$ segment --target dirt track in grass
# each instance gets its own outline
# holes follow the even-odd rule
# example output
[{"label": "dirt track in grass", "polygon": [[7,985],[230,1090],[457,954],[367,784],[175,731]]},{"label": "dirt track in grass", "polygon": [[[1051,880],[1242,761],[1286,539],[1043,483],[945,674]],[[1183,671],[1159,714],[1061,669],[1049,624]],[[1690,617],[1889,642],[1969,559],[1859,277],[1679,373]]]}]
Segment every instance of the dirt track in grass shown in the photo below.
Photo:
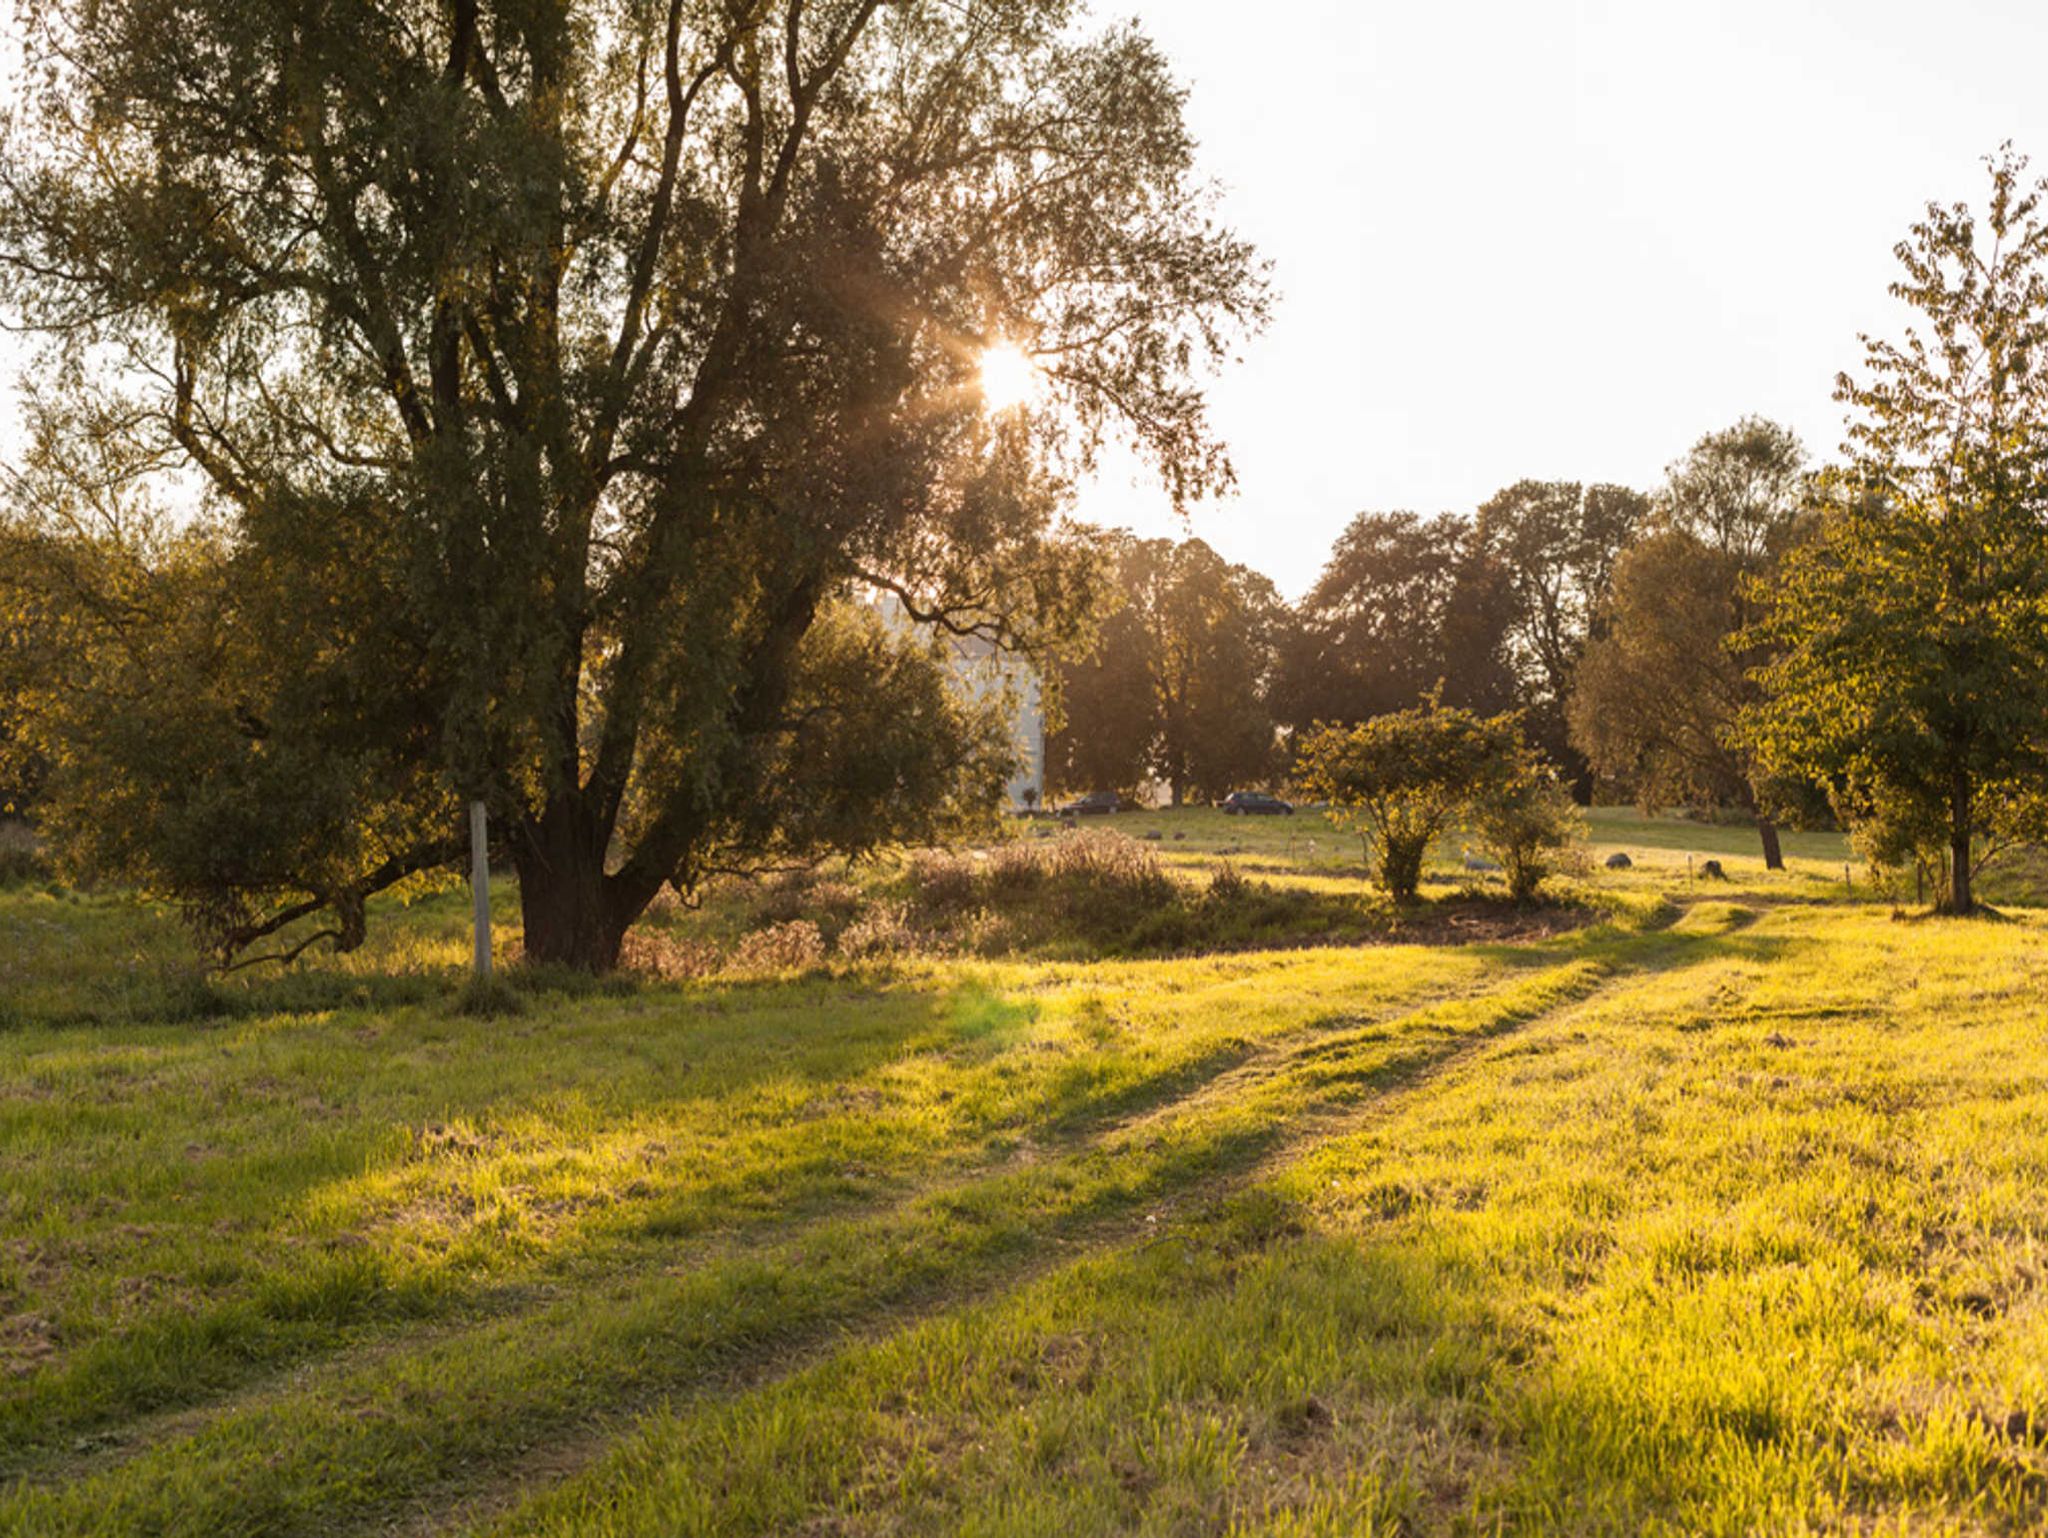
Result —
[{"label": "dirt track in grass", "polygon": [[1284,950],[1153,961],[940,962],[794,978],[537,995],[512,1019],[465,1020],[402,980],[461,937],[428,905],[350,980],[276,983],[208,1019],[119,1018],[132,916],[117,903],[0,895],[0,922],[70,927],[66,977],[30,979],[0,1040],[3,1302],[39,1339],[0,1389],[0,1533],[1387,1532],[1946,1529],[2024,1533],[2048,1518],[2048,1320],[2042,923],[1894,925],[1883,908],[1825,901],[1804,874],[1699,898],[1662,872],[1609,888],[1590,925],[1489,928],[1448,943]]}]

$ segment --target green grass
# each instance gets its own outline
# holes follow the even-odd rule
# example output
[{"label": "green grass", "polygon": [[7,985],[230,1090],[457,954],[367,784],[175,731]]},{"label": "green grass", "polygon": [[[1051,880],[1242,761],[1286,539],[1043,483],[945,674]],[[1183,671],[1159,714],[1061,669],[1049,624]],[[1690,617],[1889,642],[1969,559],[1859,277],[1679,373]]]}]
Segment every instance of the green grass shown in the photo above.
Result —
[{"label": "green grass", "polygon": [[[2048,1520],[2047,914],[1973,923],[1909,921],[1843,894],[1839,840],[1787,843],[1795,869],[1766,876],[1746,830],[1600,814],[1595,837],[1638,861],[1574,891],[1596,922],[1542,938],[1470,945],[1339,944],[1165,959],[915,958],[743,981],[524,988],[519,1012],[479,1018],[458,1009],[462,904],[451,894],[385,918],[368,953],[289,976],[204,983],[179,970],[176,926],[134,903],[19,888],[0,902],[0,1532],[694,1534],[2038,1532]],[[1185,812],[1118,819],[1193,871],[1230,854],[1264,881],[1369,904],[1326,828]],[[1728,884],[1688,886],[1685,853],[1723,858]]]},{"label": "green grass", "polygon": [[[1618,850],[1652,869],[1661,880],[1685,871],[1687,855],[1720,859],[1731,877],[1752,882],[1807,877],[1840,889],[1844,862],[1852,862],[1857,880],[1866,877],[1842,833],[1785,831],[1780,835],[1790,871],[1783,877],[1765,872],[1758,834],[1746,825],[1669,817],[1646,817],[1632,809],[1604,807],[1589,812],[1590,852],[1596,863]],[[1203,867],[1219,859],[1239,860],[1253,867],[1272,864],[1300,874],[1361,875],[1362,857],[1357,836],[1332,827],[1322,815],[1305,808],[1292,817],[1233,817],[1214,810],[1193,808],[1129,813],[1081,820],[1084,827],[1110,827],[1140,839],[1160,834],[1158,846],[1165,859],[1192,867]],[[1471,840],[1453,835],[1439,847],[1431,873],[1440,886],[1462,881],[1457,855]],[[1030,836],[1044,822],[1012,826],[1013,835]]]}]

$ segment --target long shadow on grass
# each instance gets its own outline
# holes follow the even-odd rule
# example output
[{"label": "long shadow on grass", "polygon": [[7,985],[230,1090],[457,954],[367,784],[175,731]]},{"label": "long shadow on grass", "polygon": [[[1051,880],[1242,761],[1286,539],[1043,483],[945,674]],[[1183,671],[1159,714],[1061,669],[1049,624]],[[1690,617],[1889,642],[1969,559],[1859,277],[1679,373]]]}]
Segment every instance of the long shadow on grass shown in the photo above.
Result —
[{"label": "long shadow on grass", "polygon": [[815,1226],[798,1245],[673,1274],[633,1275],[588,1295],[445,1337],[422,1350],[230,1413],[99,1476],[61,1488],[18,1488],[0,1504],[0,1532],[48,1534],[130,1528],[168,1533],[330,1533],[387,1515],[393,1503],[451,1481],[496,1485],[536,1441],[560,1437],[590,1416],[762,1372],[776,1359],[886,1315],[892,1319],[1012,1280],[1061,1244],[1249,1163],[1274,1142],[1274,1128],[1235,1127],[1135,1162],[1083,1156],[1052,1169],[991,1177],[933,1195],[881,1217]]},{"label": "long shadow on grass", "polygon": [[[1028,1297],[994,1300],[869,1341],[744,1395],[696,1399],[653,1415],[597,1464],[513,1515],[504,1531],[572,1531],[588,1519],[619,1535],[687,1530],[682,1514],[716,1508],[722,1532],[764,1532],[886,1525],[896,1512],[892,1460],[915,1456],[925,1435],[982,1455],[920,1468],[917,1512],[933,1528],[977,1512],[1004,1511],[1020,1531],[1135,1530],[1188,1488],[1163,1477],[1177,1434],[1215,1421],[1243,1425],[1248,1438],[1233,1499],[1309,1500],[1328,1522],[1377,1532],[1429,1528],[1445,1515],[1398,1468],[1358,1483],[1386,1455],[1440,1459],[1422,1480],[1454,1490],[1485,1456],[1473,1420],[1527,1341],[1495,1308],[1488,1279],[1417,1245],[1311,1235],[1287,1201],[1256,1186],[1189,1221],[1147,1230],[1145,1242],[1063,1265]],[[1608,981],[1725,959],[1782,960],[1797,946],[1739,932],[1749,920],[1736,914],[1711,929],[1610,948]],[[1349,1078],[1408,1092],[1515,1023],[1552,1012],[1525,998],[1461,1040]],[[1374,1448],[1360,1433],[1398,1424],[1388,1403],[1445,1406],[1435,1420],[1461,1448],[1431,1438]],[[1325,1505],[1357,1496],[1361,1509],[1338,1518]],[[905,1443],[906,1411],[919,1434]],[[1083,1375],[1061,1368],[1085,1356]],[[1565,986],[1569,1002],[1591,994]]]},{"label": "long shadow on grass", "polygon": [[[1250,1083],[1231,1075],[1207,1083],[1193,1099],[1210,1100],[1224,1093],[1243,1095],[1252,1103],[1241,1108],[1255,1120],[1264,1112],[1257,1102],[1262,1091],[1270,1104],[1273,1081],[1290,1074],[1317,1091],[1292,1122],[1265,1142],[1260,1166],[1284,1159],[1314,1138],[1314,1112],[1355,1106],[1362,1099],[1412,1091],[1490,1041],[1567,1006],[1583,1002],[1606,983],[1650,971],[1677,971],[1732,955],[1759,958],[1782,957],[1788,948],[1777,941],[1730,937],[1749,920],[1740,913],[1716,932],[1673,935],[1601,947],[1602,960],[1565,966],[1493,999],[1452,999],[1425,1006],[1402,1020],[1413,1040],[1408,1048],[1373,1063],[1364,1048],[1389,1039],[1386,1027],[1366,1026],[1340,1037],[1299,1038],[1246,1066],[1265,1069],[1262,1081]],[[1294,1231],[1290,1221],[1274,1218],[1272,1200],[1241,1207],[1230,1197],[1226,1220],[1206,1229],[1226,1256],[1262,1247],[1278,1235]],[[1360,1294],[1358,1271],[1378,1264],[1370,1253],[1352,1252],[1339,1290],[1339,1312],[1353,1312]],[[804,1404],[807,1395],[769,1387],[762,1391],[784,1409]],[[803,1458],[803,1475],[822,1472],[847,1448],[825,1449],[818,1463]],[[1183,1103],[1143,1119],[1148,1131],[1187,1106]],[[1496,1006],[1458,1024],[1458,1012],[1491,1002]],[[1371,1339],[1384,1340],[1391,1322],[1380,1319],[1372,1324]],[[1485,1353],[1472,1352],[1459,1370],[1476,1370]],[[554,1513],[574,1508],[574,1498],[545,1504]],[[1159,1240],[1178,1230],[1147,1227],[1144,1236]],[[1451,1364],[1433,1356],[1430,1373],[1440,1377]],[[1256,1164],[1232,1171],[1239,1181],[1255,1172]],[[1031,1377],[1028,1366],[1006,1380],[1013,1383]],[[871,1355],[889,1348],[876,1343],[858,1348]],[[714,1407],[713,1418],[728,1426],[733,1420]],[[675,1421],[693,1412],[684,1409],[661,1419]],[[949,1369],[938,1368],[933,1376],[948,1380]],[[782,1512],[794,1524],[799,1514]],[[611,1497],[599,1498],[609,1511]]]},{"label": "long shadow on grass", "polygon": [[[0,1405],[0,1475],[34,1473],[65,1460],[82,1434],[105,1432],[132,1418],[197,1406],[247,1387],[293,1364],[378,1342],[393,1331],[424,1334],[532,1306],[550,1287],[602,1285],[611,1273],[683,1261],[677,1242],[713,1235],[723,1250],[840,1215],[875,1211],[904,1198],[904,1189],[848,1180],[842,1168],[870,1135],[880,1154],[904,1157],[882,1134],[888,1125],[859,1099],[862,1081],[910,1057],[933,1054],[960,1066],[956,1091],[1001,1074],[1039,1007],[972,983],[928,998],[905,994],[888,1020],[833,1034],[816,1029],[809,1004],[774,1011],[793,1020],[778,1033],[810,1058],[766,1050],[779,1036],[759,1008],[790,991],[743,985],[691,1000],[690,1019],[719,1019],[736,1008],[750,1020],[747,1046],[785,1080],[794,1073],[833,1083],[835,1109],[799,1123],[734,1130],[752,1143],[749,1166],[624,1206],[596,1232],[577,1231],[560,1267],[553,1256],[486,1275],[422,1274],[389,1255],[365,1247],[287,1256],[243,1293],[208,1307],[164,1313],[81,1347],[65,1365],[20,1384]],[[896,1177],[948,1178],[989,1159],[988,1139],[1022,1115],[1048,1156],[1078,1146],[1116,1121],[1189,1094],[1260,1050],[1253,1041],[1219,1038],[1205,1050],[1114,1079],[1087,1055],[1050,1064],[1039,1084],[1004,1077],[1002,1097],[979,1114],[963,1114],[952,1134]],[[277,1207],[289,1213],[321,1182],[312,1170],[277,1191]],[[648,1101],[619,1108],[615,1125],[673,1101]],[[332,1162],[362,1165],[353,1143]],[[720,1089],[744,1089],[747,1078],[726,1076]],[[489,1101],[457,1108],[486,1115]],[[636,1058],[620,1072],[644,1072]],[[105,1436],[116,1453],[126,1438]]]},{"label": "long shadow on grass", "polygon": [[[432,1319],[498,1305],[507,1294],[499,1279],[453,1276],[424,1279],[395,1260],[356,1244],[338,1251],[313,1248],[282,1254],[237,1295],[210,1306],[165,1312],[80,1347],[67,1366],[9,1385],[0,1396],[0,1476],[19,1469],[36,1443],[51,1444],[131,1414],[196,1403],[296,1360],[356,1343],[363,1325]],[[189,1225],[232,1201],[230,1188],[260,1179],[266,1206],[285,1217],[306,1210],[319,1190],[413,1157],[412,1149],[394,1150],[391,1133],[457,1116],[487,1119],[531,1106],[553,1090],[550,1080],[450,1101],[469,1080],[457,1069],[432,1085],[393,1085],[390,1059],[437,1035],[469,1043],[478,1052],[518,1052],[513,1030],[502,1023],[454,1022],[425,1012],[385,1024],[386,1034],[362,1041],[348,1025],[318,1026],[325,1079],[356,1082],[373,1109],[309,1156],[296,1149],[278,1159],[275,1129],[252,1120],[258,1151],[250,1158],[216,1160],[185,1173],[179,1199]],[[810,1081],[820,1086],[856,1083],[914,1055],[945,1047],[953,1041],[953,997],[903,993],[820,1020],[809,988],[780,1010],[762,989],[705,990],[650,1020],[647,1029],[687,1037],[669,1059],[717,1060],[707,1072],[683,1082],[700,1098],[739,1099],[761,1079]],[[614,1031],[633,1040],[595,1077],[586,1059],[575,1064],[579,1094],[612,1096],[611,1127],[679,1104],[674,1072],[652,1071],[635,1032]],[[759,1181],[740,1179],[705,1184],[682,1211],[661,1212],[659,1201],[639,1204],[665,1221],[665,1237],[731,1223],[768,1222]],[[846,1184],[778,1162],[768,1169],[786,1201],[830,1203]],[[223,1073],[223,1097],[242,1099],[247,1076],[267,1071],[258,1061]],[[220,1054],[214,1038],[189,1046],[193,1053]],[[149,1115],[147,1096],[139,1092],[131,1117]],[[267,1117],[268,1092],[246,1096]],[[821,1117],[804,1125],[808,1136],[832,1125]],[[549,1030],[544,1017],[518,1022],[521,1028]],[[530,1291],[529,1274],[513,1292]]]},{"label": "long shadow on grass", "polygon": [[[288,1269],[262,1277],[249,1293],[210,1308],[165,1314],[85,1347],[67,1367],[29,1381],[0,1410],[16,1470],[40,1461],[31,1451],[137,1414],[195,1404],[259,1379],[280,1366],[360,1344],[365,1329],[469,1317],[521,1305],[547,1277],[545,1267],[480,1278],[423,1277],[374,1252],[359,1249],[292,1259]],[[729,1239],[877,1205],[891,1193],[850,1187],[831,1166],[847,1139],[826,1136],[827,1154],[807,1157],[800,1151],[641,1205],[644,1215],[596,1237],[580,1273],[637,1263],[641,1239],[673,1240],[721,1230]],[[943,1046],[973,1060],[991,1060],[1013,1043],[1034,1007],[969,987],[929,1001],[894,1024],[853,1033],[868,1036],[852,1060],[838,1037],[812,1061],[814,1075],[854,1077],[909,1055]],[[1235,1068],[1257,1049],[1245,1042],[1218,1042],[1212,1050],[1108,1087],[1079,1059],[1028,1108],[1033,1129],[1056,1143],[1073,1141],[1105,1122],[1187,1094]],[[1481,952],[1499,969],[1518,973],[1574,951],[1606,963],[1635,951],[1646,965],[1716,941],[1697,935],[1598,935],[1532,947],[1487,946]],[[991,1126],[968,1124],[939,1168],[973,1162]],[[736,987],[699,1002],[717,1016],[736,1001],[757,1002],[766,990]],[[800,1141],[836,1127],[863,1129],[873,1118],[849,1113],[791,1134]],[[1310,1023],[1311,1032],[1329,1033],[1359,1021],[1342,1014]],[[1340,1033],[1317,1048],[1326,1057],[1352,1050]],[[804,1065],[781,1054],[759,1054],[773,1059],[784,1076]],[[297,1190],[317,1184],[317,1171],[301,1175]]]},{"label": "long shadow on grass", "polygon": [[0,1526],[36,1532],[78,1530],[108,1517],[164,1531],[337,1531],[346,1515],[368,1520],[432,1491],[434,1498],[507,1479],[525,1446],[656,1395],[698,1393],[771,1368],[847,1329],[991,1292],[1062,1258],[1064,1244],[1138,1221],[1145,1209],[1208,1185],[1240,1179],[1300,1133],[1309,1112],[1415,1083],[1486,1040],[1588,996],[1619,970],[1681,966],[1723,955],[1750,937],[1664,934],[1617,945],[1610,960],[1580,960],[1521,980],[1491,997],[1444,1001],[1412,1013],[1413,1039],[1375,1026],[1358,1031],[1349,1059],[1318,1052],[1229,1094],[1181,1093],[1132,1124],[1117,1123],[1053,1159],[971,1177],[880,1214],[817,1225],[776,1246],[674,1274],[633,1272],[518,1317],[484,1323],[411,1352],[252,1404],[67,1489],[19,1490]]}]

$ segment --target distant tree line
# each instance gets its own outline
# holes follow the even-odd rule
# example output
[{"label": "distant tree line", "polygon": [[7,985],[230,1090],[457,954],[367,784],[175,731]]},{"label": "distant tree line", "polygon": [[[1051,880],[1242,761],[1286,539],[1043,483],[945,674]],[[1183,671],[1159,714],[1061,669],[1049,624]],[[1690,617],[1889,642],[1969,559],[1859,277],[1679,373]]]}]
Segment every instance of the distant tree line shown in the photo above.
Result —
[{"label": "distant tree line", "polygon": [[1110,604],[1089,650],[1057,669],[1057,726],[1049,741],[1049,775],[1061,791],[1165,784],[1176,799],[1207,800],[1239,786],[1288,779],[1307,735],[1320,725],[1351,727],[1431,701],[1484,718],[1517,713],[1527,742],[1561,772],[1582,802],[1600,792],[1646,801],[1760,810],[1774,805],[1745,756],[1722,742],[1736,709],[1755,693],[1742,658],[1723,643],[1754,617],[1745,584],[1767,573],[1800,522],[1804,453],[1789,431],[1754,417],[1702,439],[1653,494],[1607,484],[1522,480],[1468,514],[1360,513],[1339,536],[1321,576],[1297,604],[1284,604],[1263,576],[1226,562],[1204,543],[1114,537]]},{"label": "distant tree line", "polygon": [[[1768,865],[1782,866],[1778,822],[1832,816],[1846,824],[1871,864],[1929,888],[1940,911],[1976,912],[1975,877],[2006,848],[2048,842],[2048,222],[2025,159],[2006,147],[1987,159],[1991,190],[1983,209],[1934,203],[1896,249],[1902,272],[1891,292],[1914,313],[1900,340],[1867,339],[1863,372],[1840,376],[1836,396],[1851,412],[1843,462],[1814,469],[1791,431],[1756,416],[1703,436],[1651,493],[1564,481],[1518,481],[1469,514],[1361,513],[1340,536],[1317,583],[1292,607],[1202,546],[1153,544],[1115,573],[1131,614],[1102,628],[1095,658],[1066,666],[1055,777],[1069,784],[1161,778],[1199,794],[1264,773],[1339,796],[1406,862],[1416,846],[1402,829],[1451,814],[1448,769],[1417,792],[1387,766],[1435,751],[1449,765],[1509,716],[1582,801],[1595,794],[1730,810],[1755,819]],[[1216,625],[1242,642],[1209,651],[1199,696],[1172,684],[1173,627]],[[1204,610],[1133,597],[1141,581],[1184,560],[1214,572]],[[1236,747],[1189,769],[1211,718]]]},{"label": "distant tree line", "polygon": [[1059,789],[1114,789],[1132,793],[1149,780],[1166,783],[1175,804],[1212,799],[1238,786],[1265,781],[1280,765],[1270,701],[1276,656],[1289,614],[1269,578],[1226,561],[1202,540],[1139,539],[1121,533],[1108,536],[1109,600],[1089,649],[1057,669],[1055,726],[1047,738],[1048,779]]}]

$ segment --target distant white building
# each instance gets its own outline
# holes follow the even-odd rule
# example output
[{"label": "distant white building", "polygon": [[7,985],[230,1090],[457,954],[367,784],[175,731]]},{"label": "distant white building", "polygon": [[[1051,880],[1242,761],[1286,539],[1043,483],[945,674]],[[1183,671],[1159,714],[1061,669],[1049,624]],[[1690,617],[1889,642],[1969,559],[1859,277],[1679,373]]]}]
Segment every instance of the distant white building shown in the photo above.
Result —
[{"label": "distant white building", "polygon": [[946,637],[955,675],[969,698],[980,700],[999,694],[1006,697],[1018,768],[1007,788],[1007,803],[1011,810],[1028,809],[1043,805],[1045,786],[1045,731],[1040,679],[1035,669],[1020,655],[998,651],[991,643],[979,637]]},{"label": "distant white building", "polygon": [[[966,697],[978,701],[1001,695],[1006,701],[1017,758],[1017,771],[1007,787],[1007,803],[1010,810],[1025,810],[1043,806],[1045,787],[1045,730],[1041,680],[1036,670],[1018,653],[1001,651],[984,638],[942,635],[955,677]],[[914,625],[894,594],[884,593],[878,600],[881,611],[891,623],[909,627]]]}]

